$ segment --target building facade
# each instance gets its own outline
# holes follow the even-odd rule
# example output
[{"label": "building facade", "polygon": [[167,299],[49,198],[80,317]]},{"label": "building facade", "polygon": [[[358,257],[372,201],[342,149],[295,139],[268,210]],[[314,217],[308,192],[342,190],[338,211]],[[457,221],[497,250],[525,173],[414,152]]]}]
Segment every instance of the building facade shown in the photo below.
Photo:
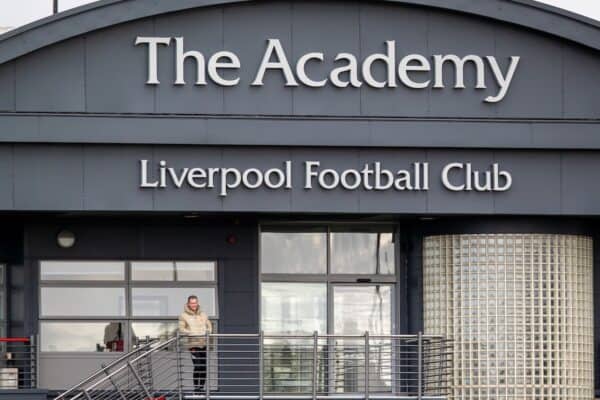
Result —
[{"label": "building facade", "polygon": [[39,387],[52,392],[68,389],[104,363],[128,352],[142,337],[172,334],[187,295],[195,293],[220,333],[249,333],[412,334],[420,332],[443,335],[454,340],[453,397],[463,399],[592,399],[600,383],[596,344],[600,342],[597,274],[600,239],[600,24],[527,0],[501,1],[259,1],[190,0],[173,2],[104,0],[48,18],[0,36],[0,263],[3,269],[1,337],[40,335]]}]

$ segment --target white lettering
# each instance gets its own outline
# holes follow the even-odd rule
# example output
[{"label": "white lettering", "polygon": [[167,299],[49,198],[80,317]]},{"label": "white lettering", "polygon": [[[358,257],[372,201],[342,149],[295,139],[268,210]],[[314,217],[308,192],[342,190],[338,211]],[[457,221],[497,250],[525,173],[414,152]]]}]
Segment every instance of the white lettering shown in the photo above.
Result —
[{"label": "white lettering", "polygon": [[[291,68],[289,64],[285,53],[279,40],[277,39],[268,39],[268,45],[258,71],[256,77],[252,83],[252,86],[262,86],[263,84],[264,76],[267,70],[272,69],[278,69],[283,72],[286,82],[285,86],[299,86],[295,79]],[[273,55],[275,54],[277,61],[270,61]]]},{"label": "white lettering", "polygon": [[196,61],[196,85],[205,85],[206,81],[205,77],[206,73],[205,66],[205,59],[203,54],[197,51],[193,51],[184,52],[184,37],[175,37],[176,49],[176,79],[174,83],[176,85],[185,85],[185,60],[190,58]]},{"label": "white lettering", "polygon": [[453,63],[455,68],[455,83],[454,88],[461,89],[466,88],[464,81],[464,70],[466,62],[471,62],[475,64],[476,68],[477,81],[476,88],[481,89],[486,88],[485,81],[485,66],[481,57],[473,55],[468,55],[462,58],[462,59],[455,55],[434,55],[435,81],[434,88],[444,88],[443,75],[443,67],[444,63],[449,61]]},{"label": "white lettering", "polygon": [[488,56],[487,58],[497,83],[500,87],[499,93],[495,96],[490,96],[485,98],[485,102],[492,103],[496,103],[504,99],[510,87],[513,78],[520,60],[520,57],[516,56],[512,56],[509,67],[505,75],[501,70],[495,57]]},{"label": "white lettering", "polygon": [[169,46],[171,41],[171,37],[142,37],[138,36],[136,39],[135,44],[137,46],[141,44],[148,44],[148,75],[147,79],[146,84],[152,85],[156,85],[160,84],[158,77],[158,45],[164,45]]},{"label": "white lettering", "polygon": [[[219,73],[218,69],[239,69],[241,64],[239,58],[234,53],[227,51],[221,51],[216,53],[209,59],[208,70],[209,75],[216,84],[223,86],[234,86],[238,84],[240,80],[240,77],[229,80],[222,77]],[[227,61],[219,61],[222,59]]]},{"label": "white lettering", "polygon": [[307,76],[306,69],[306,65],[308,61],[313,60],[323,61],[324,57],[323,53],[315,53],[306,54],[300,58],[297,64],[296,69],[299,81],[307,86],[312,87],[321,87],[326,86],[327,80],[315,81],[311,79]]},{"label": "white lettering", "polygon": [[[398,72],[400,81],[406,86],[410,88],[417,89],[422,89],[426,88],[430,85],[431,79],[420,83],[415,81],[409,77],[409,72],[430,72],[431,68],[429,60],[423,56],[415,54],[411,54],[411,55],[404,57],[401,61],[399,65]],[[413,61],[418,63],[418,65],[409,65]]]}]

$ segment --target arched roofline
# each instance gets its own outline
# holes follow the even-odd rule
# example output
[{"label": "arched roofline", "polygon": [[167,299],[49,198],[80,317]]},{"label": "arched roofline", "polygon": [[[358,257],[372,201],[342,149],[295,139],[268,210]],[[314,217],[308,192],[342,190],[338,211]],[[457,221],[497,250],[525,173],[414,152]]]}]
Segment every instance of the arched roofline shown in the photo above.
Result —
[{"label": "arched roofline", "polygon": [[[167,1],[145,0],[103,0],[69,10],[40,20],[0,35],[0,64],[55,43],[100,29],[142,18],[195,8],[222,5],[234,3],[245,3],[258,0],[187,0]],[[554,7],[531,0],[467,0],[459,1],[437,0],[378,0],[382,2],[431,7],[485,17],[529,28],[571,41],[596,50],[600,50],[600,22]]]}]

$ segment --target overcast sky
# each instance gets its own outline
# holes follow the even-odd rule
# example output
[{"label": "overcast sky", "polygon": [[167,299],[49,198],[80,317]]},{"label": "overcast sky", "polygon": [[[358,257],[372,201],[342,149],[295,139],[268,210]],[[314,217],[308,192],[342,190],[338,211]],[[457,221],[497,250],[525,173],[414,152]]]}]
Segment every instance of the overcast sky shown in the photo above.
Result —
[{"label": "overcast sky", "polygon": [[[52,0],[0,0],[0,27],[16,27],[46,16],[52,12]],[[543,0],[543,2],[559,7],[565,8],[569,10],[595,19],[600,20],[600,0]],[[89,3],[96,0],[59,0],[59,4],[60,10],[65,10],[83,4]],[[173,0],[163,0],[167,2]],[[451,2],[457,0],[447,0]]]}]

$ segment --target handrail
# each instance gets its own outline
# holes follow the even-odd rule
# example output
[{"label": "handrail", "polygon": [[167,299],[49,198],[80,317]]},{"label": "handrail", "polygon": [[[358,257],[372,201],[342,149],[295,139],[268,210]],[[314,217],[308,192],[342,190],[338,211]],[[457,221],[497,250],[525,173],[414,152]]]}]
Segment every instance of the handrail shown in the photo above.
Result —
[{"label": "handrail", "polygon": [[61,394],[56,400],[114,400],[158,398],[168,400],[225,400],[242,399],[269,400],[274,399],[321,400],[336,399],[387,400],[416,399],[420,400],[443,399],[450,393],[451,341],[443,337],[431,335],[371,335],[367,332],[363,335],[319,335],[316,331],[311,335],[298,334],[294,335],[268,334],[261,332],[249,334],[230,334],[176,335],[165,340],[151,342],[111,363],[111,368],[106,367],[73,388]]},{"label": "handrail", "polygon": [[[166,341],[158,343],[156,347],[151,349],[145,353],[129,361],[124,365],[113,371],[105,377],[95,383],[86,390],[92,390],[99,386],[100,384],[104,383],[108,380],[113,376],[123,371],[129,367],[129,365],[140,360],[141,359],[173,343],[176,338],[172,337]],[[59,400],[60,397],[58,397],[54,400]],[[76,396],[73,400],[77,398]],[[152,344],[149,345],[152,346]]]},{"label": "handrail", "polygon": [[5,337],[1,338],[0,339],[0,343],[16,343],[14,342],[23,343],[27,343],[31,342],[31,339],[26,337],[16,337],[12,338]]},{"label": "handrail", "polygon": [[[134,354],[146,348],[147,347],[151,346],[152,342],[149,342],[137,348],[130,352],[125,354],[98,370],[94,373],[88,377],[81,381],[70,389],[60,394],[55,400],[59,400],[66,399],[70,395],[79,390],[81,390],[80,388],[88,383],[93,381],[100,376],[105,373],[116,365],[129,358]],[[79,398],[78,397],[72,398],[74,399]]]}]

